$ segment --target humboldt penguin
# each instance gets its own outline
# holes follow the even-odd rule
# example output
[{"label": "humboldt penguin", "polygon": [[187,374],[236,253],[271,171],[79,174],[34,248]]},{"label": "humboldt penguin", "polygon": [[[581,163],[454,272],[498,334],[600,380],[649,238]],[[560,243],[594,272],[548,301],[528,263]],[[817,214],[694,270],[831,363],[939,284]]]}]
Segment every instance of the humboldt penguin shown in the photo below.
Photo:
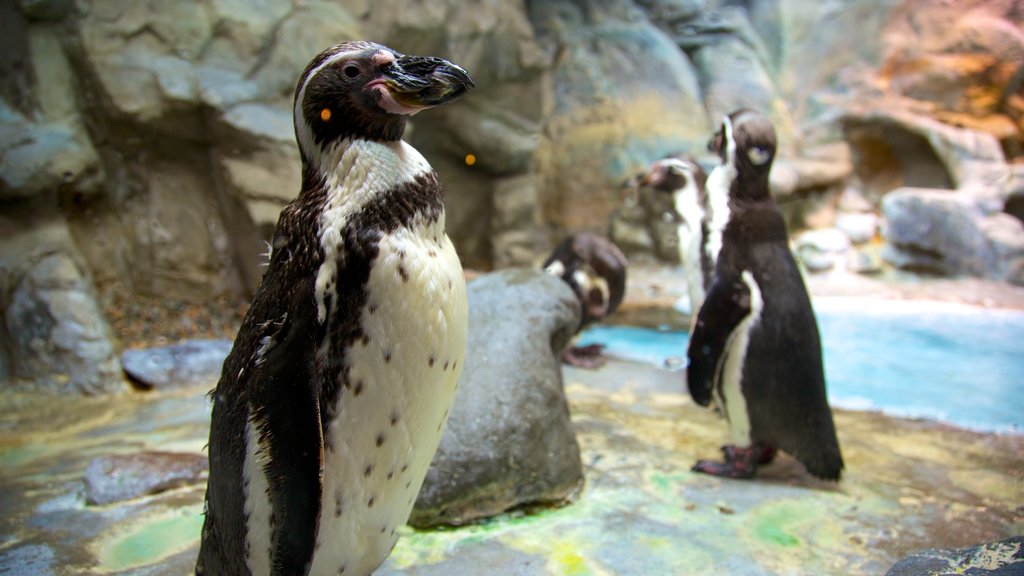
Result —
[{"label": "humboldt penguin", "polygon": [[[628,263],[625,256],[613,242],[601,236],[586,232],[581,232],[568,237],[559,244],[541,266],[548,273],[560,278],[573,290],[581,304],[582,313],[577,332],[594,322],[600,321],[617,310],[625,295]],[[601,365],[599,357],[603,347],[599,344],[580,347],[570,347],[563,355],[563,360],[570,365],[587,368],[595,368]]]},{"label": "humboldt penguin", "polygon": [[753,478],[758,465],[770,462],[778,449],[789,453],[817,478],[839,480],[843,463],[827,396],[818,326],[803,279],[789,247],[786,224],[769,191],[769,173],[776,150],[775,128],[761,114],[745,109],[726,116],[708,147],[720,156],[722,164],[708,183],[711,229],[709,248],[718,252],[713,280],[689,340],[687,377],[692,398],[703,407],[714,401],[728,419],[732,444],[723,447],[725,462],[699,461],[693,470],[715,475],[737,478]]},{"label": "humboldt penguin", "polygon": [[474,87],[467,71],[441,58],[410,56],[371,42],[349,42],[330,47],[312,60],[298,79],[293,108],[295,131],[302,162],[302,185],[297,198],[282,210],[273,238],[269,263],[212,394],[213,401],[205,518],[196,570],[197,575],[365,575],[379,567],[397,541],[397,531],[406,522],[445,425],[463,362],[467,328],[467,304],[463,270],[446,230],[443,197],[438,177],[421,154],[401,139],[408,117],[425,108],[452,102]]},{"label": "humboldt penguin", "polygon": [[653,190],[671,195],[677,223],[679,259],[684,268],[689,298],[689,314],[695,314],[702,304],[710,284],[713,267],[711,256],[706,249],[708,234],[705,183],[708,176],[692,157],[682,155],[658,160],[651,165],[642,178],[641,185],[649,187]]}]

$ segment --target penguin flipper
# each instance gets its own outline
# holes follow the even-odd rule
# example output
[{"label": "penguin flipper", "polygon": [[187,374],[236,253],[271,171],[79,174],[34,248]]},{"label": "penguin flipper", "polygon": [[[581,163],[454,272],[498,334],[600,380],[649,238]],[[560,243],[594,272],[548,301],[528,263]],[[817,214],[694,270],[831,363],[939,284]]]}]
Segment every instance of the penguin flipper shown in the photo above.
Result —
[{"label": "penguin flipper", "polygon": [[715,281],[698,313],[698,317],[689,341],[688,354],[687,380],[690,393],[694,401],[702,406],[707,406],[710,402],[718,365],[722,359],[729,336],[739,323],[751,312],[751,294],[746,284],[738,279],[727,281],[720,279]]},{"label": "penguin flipper", "polygon": [[267,409],[254,412],[254,419],[269,453],[264,470],[267,477],[273,522],[271,561],[274,574],[306,574],[313,556],[322,497],[323,444],[316,359],[318,332],[311,294],[312,287],[301,284],[292,292],[292,306],[281,327],[271,337],[274,341],[267,350],[252,386]]}]

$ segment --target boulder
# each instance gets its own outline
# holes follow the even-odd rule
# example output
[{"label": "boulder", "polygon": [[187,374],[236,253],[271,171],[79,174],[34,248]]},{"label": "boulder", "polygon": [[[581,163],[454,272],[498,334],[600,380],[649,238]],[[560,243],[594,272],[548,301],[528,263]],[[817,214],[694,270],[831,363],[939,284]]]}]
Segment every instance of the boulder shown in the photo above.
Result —
[{"label": "boulder", "polygon": [[918,576],[923,575],[942,576],[958,574],[966,574],[978,576],[1015,576],[1024,572],[1024,536],[1015,536],[1001,541],[986,543],[963,548],[940,548],[924,550],[914,553],[900,560],[888,570],[885,576]]},{"label": "boulder", "polygon": [[486,274],[469,283],[469,328],[468,353],[448,424],[420,492],[410,521],[414,526],[457,525],[492,516],[515,507],[532,504],[561,504],[573,498],[583,483],[583,469],[563,387],[560,356],[574,334],[580,320],[579,302],[564,282],[541,271],[519,269]]},{"label": "boulder", "polygon": [[883,257],[898,267],[947,275],[975,275],[1021,283],[1021,269],[1024,263],[1024,224],[1006,213],[986,214],[979,206],[979,200],[967,194],[940,190],[902,188],[891,193],[882,201],[886,223],[883,233],[888,243]]},{"label": "boulder", "polygon": [[857,212],[841,211],[836,214],[835,223],[835,227],[844,233],[853,244],[862,244],[868,242],[873,239],[878,229],[878,215],[872,212]]},{"label": "boulder", "polygon": [[813,230],[802,233],[796,240],[796,251],[801,262],[812,272],[824,272],[838,267],[844,269],[850,249],[850,239],[841,230],[834,228]]},{"label": "boulder", "polygon": [[121,352],[121,364],[127,375],[141,387],[162,389],[204,384],[213,385],[219,379],[223,363],[234,344],[229,340],[211,340],[196,339],[169,346],[145,349],[131,349]]},{"label": "boulder", "polygon": [[144,452],[135,454],[109,455],[94,458],[85,469],[84,478],[86,502],[90,505],[104,505],[133,499],[162,492],[183,486],[204,482],[208,471],[208,458],[200,454],[161,452]]}]

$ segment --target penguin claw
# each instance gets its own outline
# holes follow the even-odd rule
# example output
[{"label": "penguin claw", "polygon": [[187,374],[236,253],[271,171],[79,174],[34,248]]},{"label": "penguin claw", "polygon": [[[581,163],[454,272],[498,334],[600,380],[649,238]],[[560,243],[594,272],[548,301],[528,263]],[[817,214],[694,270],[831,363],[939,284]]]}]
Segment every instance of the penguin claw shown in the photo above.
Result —
[{"label": "penguin claw", "polygon": [[758,464],[768,464],[773,460],[776,454],[776,448],[761,444],[756,444],[749,447],[742,448],[731,445],[724,445],[721,449],[725,458],[723,463],[709,460],[700,460],[692,467],[692,471],[715,476],[737,479],[749,479],[754,478]]}]

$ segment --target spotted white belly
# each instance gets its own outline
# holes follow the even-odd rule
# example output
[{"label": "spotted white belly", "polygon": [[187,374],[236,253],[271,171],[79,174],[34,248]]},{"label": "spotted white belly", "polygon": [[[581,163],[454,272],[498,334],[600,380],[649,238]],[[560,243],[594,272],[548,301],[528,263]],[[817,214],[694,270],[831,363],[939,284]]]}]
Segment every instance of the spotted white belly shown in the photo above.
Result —
[{"label": "spotted white belly", "polygon": [[443,217],[439,222],[401,230],[383,239],[368,280],[366,305],[361,320],[366,337],[356,342],[346,353],[350,387],[340,395],[336,416],[327,431],[321,520],[310,574],[368,574],[385,559],[398,538],[396,530],[406,523],[442,433],[463,364],[467,327],[467,304],[464,277],[453,245],[445,234]]}]

